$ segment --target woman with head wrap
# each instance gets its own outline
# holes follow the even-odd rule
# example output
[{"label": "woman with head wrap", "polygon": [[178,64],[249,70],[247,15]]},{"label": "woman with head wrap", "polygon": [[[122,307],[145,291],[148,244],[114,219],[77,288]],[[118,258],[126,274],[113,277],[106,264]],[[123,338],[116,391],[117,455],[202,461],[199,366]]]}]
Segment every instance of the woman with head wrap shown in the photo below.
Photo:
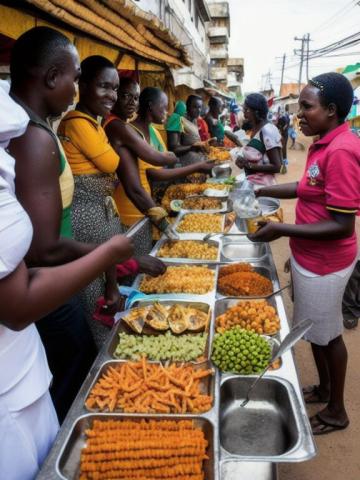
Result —
[{"label": "woman with head wrap", "polygon": [[271,223],[264,225],[254,234],[250,236],[253,241],[271,241],[284,236],[290,236],[291,262],[294,292],[294,324],[305,318],[311,319],[313,324],[304,337],[311,345],[319,377],[319,384],[303,389],[305,401],[309,403],[325,403],[325,407],[309,420],[314,434],[319,435],[346,428],[350,424],[344,403],[344,390],[347,362],[347,351],[342,337],[343,323],[341,306],[345,288],[355,266],[357,255],[357,243],[355,227],[355,216],[359,213],[360,199],[360,141],[350,130],[345,120],[353,102],[353,91],[350,82],[341,74],[332,72],[316,76],[302,91],[299,98],[299,113],[300,127],[304,135],[320,137],[310,147],[304,174],[299,182],[270,187],[260,188],[256,194],[281,198],[297,198],[295,225]]},{"label": "woman with head wrap", "polygon": [[241,156],[237,159],[236,163],[239,168],[244,168],[247,178],[253,183],[267,185],[275,184],[275,174],[280,172],[282,157],[281,151],[282,147],[281,136],[277,128],[267,120],[268,110],[267,100],[262,94],[254,93],[249,95],[245,98],[244,107],[244,114],[245,120],[250,122],[252,127],[251,140],[243,150]]}]

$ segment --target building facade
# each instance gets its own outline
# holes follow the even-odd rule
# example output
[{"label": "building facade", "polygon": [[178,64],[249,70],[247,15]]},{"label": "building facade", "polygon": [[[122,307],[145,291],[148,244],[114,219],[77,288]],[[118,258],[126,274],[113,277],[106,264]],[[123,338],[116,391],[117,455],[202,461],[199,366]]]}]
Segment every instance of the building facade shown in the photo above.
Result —
[{"label": "building facade", "polygon": [[154,13],[186,49],[192,62],[192,66],[183,68],[179,70],[173,70],[174,81],[176,87],[183,85],[189,89],[194,90],[202,88],[204,80],[208,78],[208,65],[209,61],[208,52],[208,39],[206,29],[206,23],[210,21],[210,12],[206,0],[133,0],[139,7],[146,11]]}]

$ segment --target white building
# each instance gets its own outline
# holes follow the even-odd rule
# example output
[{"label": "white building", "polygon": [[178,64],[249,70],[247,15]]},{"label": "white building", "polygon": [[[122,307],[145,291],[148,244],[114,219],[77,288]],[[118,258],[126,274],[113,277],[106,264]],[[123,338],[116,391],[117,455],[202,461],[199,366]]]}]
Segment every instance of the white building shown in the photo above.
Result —
[{"label": "white building", "polygon": [[209,8],[206,0],[133,0],[136,5],[145,11],[150,12],[157,16],[187,50],[190,58],[193,63],[192,67],[186,67],[172,72],[174,77],[175,86],[185,86],[189,89],[194,90],[204,87],[203,81],[208,78],[209,50],[208,38],[206,31],[206,23],[211,20]]}]

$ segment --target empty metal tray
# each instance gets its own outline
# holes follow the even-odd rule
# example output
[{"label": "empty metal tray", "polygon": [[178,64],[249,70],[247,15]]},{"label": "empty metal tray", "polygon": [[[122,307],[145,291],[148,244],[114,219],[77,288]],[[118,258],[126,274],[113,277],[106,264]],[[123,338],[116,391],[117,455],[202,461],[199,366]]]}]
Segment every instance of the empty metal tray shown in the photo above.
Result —
[{"label": "empty metal tray", "polygon": [[228,241],[223,244],[221,250],[221,260],[241,261],[248,262],[256,262],[265,261],[267,257],[268,253],[267,247],[266,243],[254,243],[247,241]]},{"label": "empty metal tray", "polygon": [[287,462],[305,460],[311,458],[315,453],[312,443],[308,441],[305,422],[302,416],[294,389],[288,381],[275,377],[261,379],[251,394],[249,402],[245,408],[240,406],[246,395],[247,389],[254,380],[254,377],[228,377],[223,380],[220,393],[220,444],[225,454],[229,456],[252,460],[278,462]]}]

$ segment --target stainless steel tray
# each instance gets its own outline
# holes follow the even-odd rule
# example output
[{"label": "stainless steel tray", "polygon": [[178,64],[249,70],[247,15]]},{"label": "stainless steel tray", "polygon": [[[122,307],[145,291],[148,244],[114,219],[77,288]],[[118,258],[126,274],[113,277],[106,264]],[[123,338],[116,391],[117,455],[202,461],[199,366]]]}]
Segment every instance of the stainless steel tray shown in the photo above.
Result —
[{"label": "stainless steel tray", "polygon": [[[89,388],[84,400],[84,406],[87,411],[100,414],[109,413],[109,410],[101,410],[97,408],[88,408],[85,403],[89,396],[93,388],[103,375],[106,375],[110,367],[115,367],[122,364],[129,363],[125,360],[112,360],[103,364],[100,369],[97,373],[90,387]],[[208,395],[212,397],[212,408],[214,407],[215,391],[216,375],[214,370],[214,374],[201,379],[199,386],[200,390],[203,395]],[[195,370],[200,370],[215,369],[212,365],[210,361],[206,361],[192,365]],[[123,410],[117,408],[111,413],[115,414],[120,413],[124,413]],[[184,414],[173,414],[169,413],[169,415],[184,415],[185,417],[189,415],[188,413]],[[155,364],[161,364],[161,362],[148,362]],[[159,414],[154,413],[153,415],[162,416],[163,414]],[[146,414],[139,412],[135,412],[145,416]]]},{"label": "stainless steel tray", "polygon": [[[226,199],[225,201],[221,201],[222,205],[221,204],[221,208],[215,209],[198,210],[197,208],[196,211],[200,211],[204,213],[220,213],[226,211],[228,207],[228,202]],[[182,208],[181,206],[180,213],[184,214],[189,213],[193,213],[196,209],[190,209]],[[201,197],[206,198],[210,198],[208,197],[200,195],[196,196],[188,197],[189,198],[197,198]],[[213,197],[217,200],[219,199],[217,198]]]},{"label": "stainless steel tray", "polygon": [[[208,233],[212,233],[210,232],[178,232],[177,228],[183,219],[186,215],[193,214],[211,215],[201,210],[194,210],[189,213],[181,213],[177,216],[177,220],[174,224],[174,228],[180,239],[197,239],[202,240],[204,236]],[[222,232],[224,232],[225,226],[225,215],[223,214],[218,214],[216,215],[221,215],[222,224],[221,229],[222,227]]]},{"label": "stainless steel tray", "polygon": [[[225,313],[228,309],[236,305],[240,302],[244,302],[248,300],[257,301],[265,300],[276,310],[276,314],[279,316],[277,305],[277,301],[275,296],[269,298],[259,297],[254,299],[250,298],[227,297],[220,299],[216,300],[215,304],[214,315],[214,328],[216,331],[216,318],[221,315]],[[278,333],[277,331],[275,335]],[[268,335],[270,334],[265,334]]]},{"label": "stainless steel tray", "polygon": [[[270,266],[259,265],[257,262],[246,262],[253,266],[255,272],[265,277],[271,281],[273,285],[273,289],[274,291],[277,287],[277,281],[276,274]],[[264,298],[264,296],[240,296],[242,295],[236,296],[232,295],[231,297],[238,298],[246,299],[253,298]],[[216,293],[216,298],[218,299],[230,297],[231,296],[224,295],[219,292],[217,286]],[[222,267],[217,267],[220,268]]]},{"label": "stainless steel tray", "polygon": [[[160,332],[146,333],[138,334],[132,331],[126,324],[126,323],[120,320],[113,329],[111,333],[111,338],[108,344],[107,352],[108,358],[120,360],[127,360],[115,357],[115,352],[117,347],[119,343],[119,334],[123,332],[132,335],[136,336],[143,335],[150,335],[154,336],[163,335],[164,333]],[[204,352],[204,357],[209,360],[210,354],[210,347],[211,339],[210,330],[212,330],[212,325],[210,325],[207,333],[207,337],[206,344]],[[200,333],[193,333],[188,331],[183,334],[192,335],[197,335]],[[194,364],[202,363],[204,361],[195,361],[190,362]],[[180,301],[177,301],[173,303],[180,303]]]},{"label": "stainless steel tray", "polygon": [[[164,244],[168,243],[181,242],[189,239],[181,238],[180,240],[174,240],[162,239],[157,242],[150,255],[157,257],[163,261],[169,262],[180,263],[195,263],[199,264],[199,263],[203,264],[204,262],[209,263],[216,262],[220,261],[220,241],[208,240],[206,243],[213,246],[217,247],[217,256],[215,260],[203,259],[194,259],[182,257],[158,257],[158,251],[162,248]],[[202,240],[190,239],[192,241],[200,243],[204,243]]]},{"label": "stainless steel tray", "polygon": [[267,261],[269,251],[266,243],[255,243],[247,241],[241,241],[231,240],[231,237],[224,237],[221,248],[221,261],[252,262],[263,262]]},{"label": "stainless steel tray", "polygon": [[[59,455],[56,464],[56,470],[61,479],[66,480],[74,480],[79,479],[81,450],[86,445],[86,430],[92,427],[94,419],[103,421],[110,420],[132,420],[137,422],[144,418],[158,421],[163,420],[179,421],[184,420],[184,416],[172,416],[164,415],[160,417],[152,415],[141,416],[135,415],[89,414],[80,417],[75,421]],[[210,420],[197,416],[187,416],[194,421],[195,426],[202,429],[208,442],[207,453],[208,459],[204,461],[204,471],[206,480],[214,480],[218,479],[217,470],[216,438],[213,424]]]},{"label": "stainless steel tray", "polygon": [[246,407],[240,406],[246,395],[247,389],[254,380],[254,376],[245,377],[231,376],[222,377],[220,392],[220,439],[221,459],[229,458],[249,461],[282,462],[294,462],[306,460],[313,456],[313,451],[310,447],[312,439],[304,418],[301,414],[297,397],[293,387],[289,382],[281,378],[274,376],[261,379],[251,394],[250,401]]},{"label": "stainless steel tray", "polygon": [[[177,298],[185,300],[192,299],[196,298],[196,301],[209,301],[213,300],[216,292],[217,278],[217,272],[218,274],[217,266],[207,262],[202,262],[201,266],[205,266],[214,272],[214,288],[210,291],[206,293],[202,294],[188,293],[176,293],[178,292],[164,293],[165,294],[159,293],[153,294],[160,298],[158,299],[164,298],[164,296],[173,297],[175,294]],[[200,265],[192,264],[186,261],[184,262],[177,262],[163,261],[168,266],[173,266],[177,267],[186,265],[195,267]],[[132,287],[139,290],[140,285],[143,278],[145,274],[141,274],[136,277]]]}]

